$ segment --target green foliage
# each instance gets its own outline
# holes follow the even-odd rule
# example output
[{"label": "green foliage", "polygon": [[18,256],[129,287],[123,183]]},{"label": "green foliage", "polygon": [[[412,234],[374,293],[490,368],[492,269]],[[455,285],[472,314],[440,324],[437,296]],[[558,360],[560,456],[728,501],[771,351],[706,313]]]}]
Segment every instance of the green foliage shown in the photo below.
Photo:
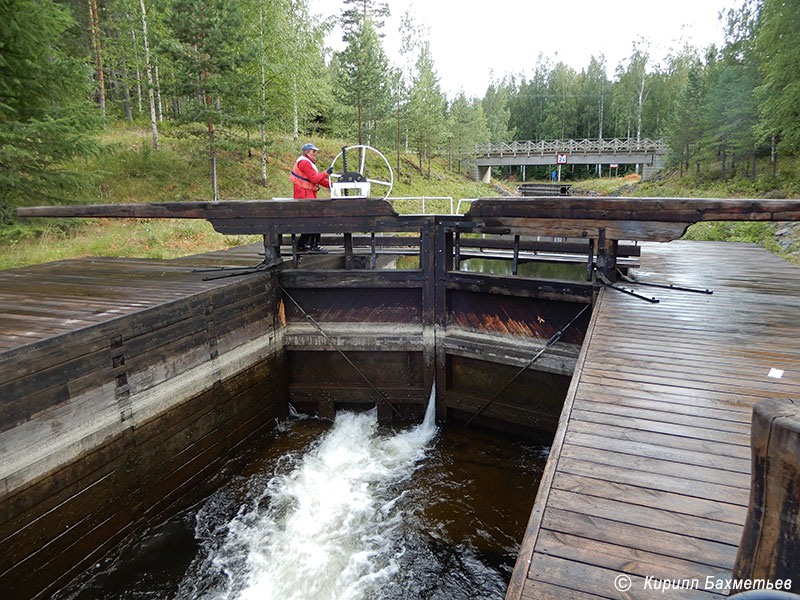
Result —
[{"label": "green foliage", "polygon": [[173,93],[190,98],[180,118],[185,122],[214,123],[234,123],[241,113],[233,110],[221,110],[216,107],[216,103],[235,106],[244,98],[256,98],[257,82],[255,75],[242,67],[255,59],[253,45],[245,43],[246,16],[241,3],[233,0],[173,0],[166,18],[172,37],[168,42],[175,73]]},{"label": "green foliage", "polygon": [[571,137],[578,120],[578,75],[574,70],[563,63],[558,62],[549,75],[547,86],[549,101],[544,110],[544,122],[542,128],[544,137],[563,139]]},{"label": "green foliage", "polygon": [[482,103],[490,131],[490,141],[495,142],[506,141],[516,138],[527,140],[536,140],[544,138],[542,129],[544,109],[547,102],[547,80],[549,69],[546,59],[540,54],[533,76],[529,79],[522,77],[519,83],[509,82],[510,90],[506,90],[504,99],[500,96],[494,84],[490,84]]},{"label": "green foliage", "polygon": [[610,83],[607,78],[605,58],[602,54],[599,59],[592,56],[589,67],[583,74],[583,84],[585,103],[581,108],[583,114],[581,126],[584,136],[588,138],[603,138],[606,115],[608,109],[606,105],[609,100]]},{"label": "green foliage", "polygon": [[514,135],[514,131],[508,127],[512,116],[510,102],[514,88],[512,82],[506,80],[499,82],[491,82],[482,101],[483,111],[486,117],[489,130],[489,141],[496,143],[510,141]]},{"label": "green foliage", "polygon": [[770,223],[758,222],[701,222],[690,226],[683,238],[690,240],[725,241],[734,242],[748,242],[758,244],[773,252],[780,253],[780,246],[774,237],[774,225]]},{"label": "green foliage", "polygon": [[462,91],[453,102],[449,108],[447,122],[447,133],[452,160],[456,162],[458,171],[461,172],[462,165],[471,162],[474,156],[474,149],[476,144],[485,144],[489,139],[489,130],[481,103],[475,100],[469,101]]},{"label": "green foliage", "polygon": [[647,50],[640,45],[634,44],[633,51],[626,66],[618,65],[617,70],[618,83],[614,87],[613,94],[612,109],[616,123],[616,130],[619,136],[632,137],[646,137],[650,132],[642,131],[644,104],[652,86],[648,86],[647,66],[650,59]]},{"label": "green foliage", "polygon": [[672,163],[680,165],[688,171],[690,160],[698,154],[703,133],[702,121],[706,82],[706,75],[705,68],[699,60],[695,60],[691,65],[688,72],[686,84],[680,94],[676,109],[672,116],[668,127],[669,133],[667,140],[671,151],[670,156]]},{"label": "green foliage", "polygon": [[763,82],[756,90],[759,101],[759,112],[761,119],[758,130],[763,140],[775,134],[780,137],[780,149],[791,154],[800,153],[800,77],[798,69],[800,62],[800,0],[764,0],[759,30],[755,42],[755,50],[760,60],[760,66]]},{"label": "green foliage", "polygon": [[383,50],[378,33],[369,15],[356,28],[352,29],[347,37],[348,45],[340,55],[337,82],[341,97],[345,103],[355,108],[358,139],[359,144],[366,143],[366,130],[376,130],[379,123],[388,117],[391,106],[391,99],[388,61]]},{"label": "green foliage", "polygon": [[421,170],[424,157],[428,162],[428,175],[430,175],[430,161],[438,145],[444,137],[446,100],[439,87],[438,81],[430,51],[429,44],[425,43],[422,47],[417,64],[417,75],[414,80],[410,95],[409,107],[410,113],[410,137],[417,150]]},{"label": "green foliage", "polygon": [[343,36],[343,40],[349,44],[356,38],[360,38],[363,34],[362,30],[364,21],[368,19],[372,23],[374,30],[379,31],[384,26],[384,19],[390,15],[388,4],[385,2],[377,2],[374,0],[343,0],[343,4],[347,7],[341,14],[342,27],[344,32]]},{"label": "green foliage", "polygon": [[96,149],[92,137],[98,125],[98,119],[85,100],[88,94],[87,73],[81,61],[67,55],[63,48],[63,35],[73,23],[68,11],[49,0],[5,0],[0,6],[0,125],[0,228],[10,227],[14,219],[11,211],[18,206],[40,203],[69,203],[76,192],[90,183],[91,174],[70,170],[65,164],[70,158],[89,155]]}]

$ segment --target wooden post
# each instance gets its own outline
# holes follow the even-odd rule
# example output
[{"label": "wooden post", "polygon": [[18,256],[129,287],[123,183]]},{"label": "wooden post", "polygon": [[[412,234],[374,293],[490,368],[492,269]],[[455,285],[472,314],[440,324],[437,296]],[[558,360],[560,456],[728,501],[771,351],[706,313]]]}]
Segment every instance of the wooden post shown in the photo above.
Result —
[{"label": "wooden post", "polygon": [[514,239],[513,251],[512,270],[512,274],[516,276],[518,272],[519,256],[519,248],[520,236],[515,234]]},{"label": "wooden post", "polygon": [[733,579],[742,580],[764,579],[773,581],[797,578],[800,561],[800,405],[789,399],[769,399],[754,405],[751,431],[752,465],[751,491],[747,517],[733,572]]},{"label": "wooden post", "polygon": [[429,222],[425,222],[420,233],[420,262],[419,266],[424,276],[422,292],[423,338],[424,350],[423,348],[424,382],[423,405],[427,400],[427,396],[435,380],[436,374],[436,304],[437,282],[436,243],[435,238],[437,231],[434,226],[434,222],[432,218]]},{"label": "wooden post", "polygon": [[345,233],[344,236],[345,270],[349,270],[353,269],[353,242],[352,233]]},{"label": "wooden post", "polygon": [[446,407],[444,403],[445,392],[448,388],[447,365],[447,355],[444,347],[445,331],[447,320],[447,285],[448,271],[452,270],[454,244],[452,232],[447,230],[445,225],[437,222],[436,226],[435,267],[436,276],[435,285],[435,322],[434,326],[436,355],[436,407],[437,420],[446,421]]},{"label": "wooden post", "polygon": [[460,270],[461,255],[460,236],[460,232],[457,231],[455,232],[454,267],[455,270]]},{"label": "wooden post", "polygon": [[270,265],[276,264],[280,261],[281,253],[281,235],[277,235],[273,233],[268,234],[263,234],[262,236],[264,248],[264,265]]},{"label": "wooden post", "polygon": [[597,248],[597,257],[596,262],[598,271],[604,275],[610,281],[615,282],[617,278],[616,258],[618,242],[617,240],[607,239],[605,233],[605,228],[600,228],[599,232]]}]

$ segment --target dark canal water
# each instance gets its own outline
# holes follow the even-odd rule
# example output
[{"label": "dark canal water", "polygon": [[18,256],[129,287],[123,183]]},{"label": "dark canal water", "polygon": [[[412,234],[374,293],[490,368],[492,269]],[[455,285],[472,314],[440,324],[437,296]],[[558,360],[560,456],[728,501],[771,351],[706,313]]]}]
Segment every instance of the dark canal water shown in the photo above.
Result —
[{"label": "dark canal water", "polygon": [[[587,271],[586,264],[566,262],[528,261],[519,263],[517,274],[520,276],[580,281],[586,281],[586,275]],[[461,262],[461,269],[465,271],[483,273],[512,274],[512,261],[501,259],[472,258]]]},{"label": "dark canal water", "polygon": [[140,541],[131,542],[86,574],[79,583],[57,595],[58,600],[121,599],[327,600],[406,599],[443,600],[503,598],[549,448],[455,425],[440,430],[433,422],[431,410],[423,424],[398,431],[380,427],[373,411],[366,413],[338,413],[335,422],[295,417],[280,426],[270,443],[219,476],[223,485],[198,504],[151,529]]}]

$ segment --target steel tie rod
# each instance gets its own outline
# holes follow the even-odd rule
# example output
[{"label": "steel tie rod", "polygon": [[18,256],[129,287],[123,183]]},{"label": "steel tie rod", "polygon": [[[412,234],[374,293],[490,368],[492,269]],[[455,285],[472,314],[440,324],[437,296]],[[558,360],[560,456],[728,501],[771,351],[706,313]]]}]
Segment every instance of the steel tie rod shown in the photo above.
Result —
[{"label": "steel tie rod", "polygon": [[373,390],[377,393],[381,402],[386,402],[399,418],[404,418],[402,414],[389,402],[384,393],[379,390],[353,362],[346,355],[331,339],[316,321],[309,315],[283,286],[278,283],[278,286],[304,316],[323,336],[326,340],[345,360],[369,386]]},{"label": "steel tie rod", "polygon": [[463,428],[468,427],[474,419],[478,417],[488,406],[492,404],[507,387],[512,383],[548,349],[559,341],[565,331],[592,305],[589,303],[581,309],[575,317],[561,329],[555,333],[551,337],[546,343],[544,347],[532,358],[492,396],[464,425]]}]

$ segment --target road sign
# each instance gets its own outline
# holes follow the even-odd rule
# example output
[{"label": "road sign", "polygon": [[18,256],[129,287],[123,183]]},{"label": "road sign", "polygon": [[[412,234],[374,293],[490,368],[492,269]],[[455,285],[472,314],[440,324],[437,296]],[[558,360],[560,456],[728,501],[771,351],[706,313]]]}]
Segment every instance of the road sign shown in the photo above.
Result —
[{"label": "road sign", "polygon": [[619,164],[610,164],[609,167],[612,168],[619,168]]},{"label": "road sign", "polygon": [[561,165],[563,164],[567,164],[568,158],[568,154],[566,153],[557,153],[557,164]]}]

